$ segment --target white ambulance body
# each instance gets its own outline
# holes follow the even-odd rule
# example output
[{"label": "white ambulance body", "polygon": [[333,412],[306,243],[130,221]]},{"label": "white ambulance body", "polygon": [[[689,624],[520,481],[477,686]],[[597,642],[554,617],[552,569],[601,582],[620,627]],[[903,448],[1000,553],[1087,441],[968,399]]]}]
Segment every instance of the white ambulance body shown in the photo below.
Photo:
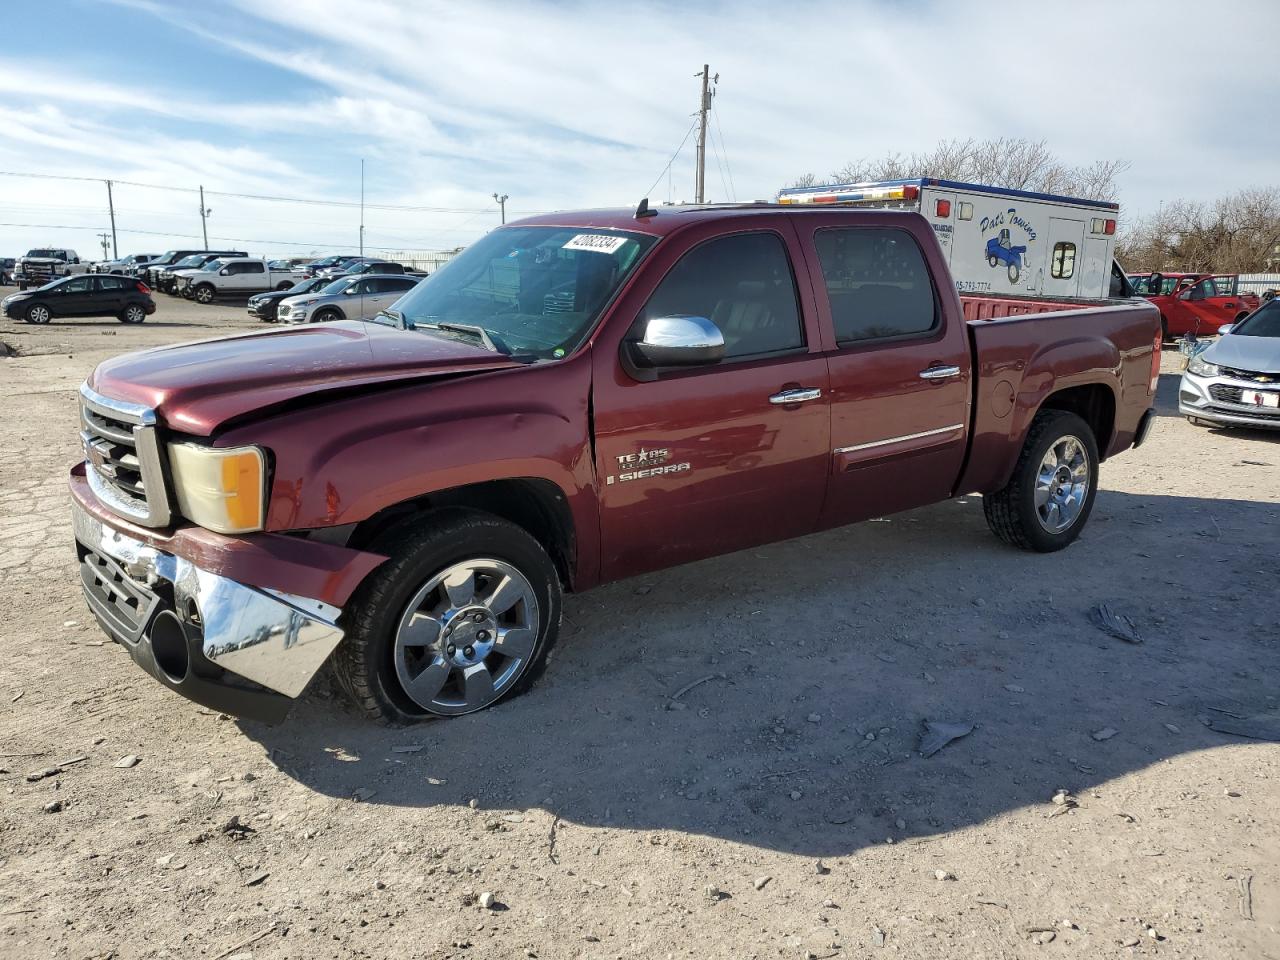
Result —
[{"label": "white ambulance body", "polygon": [[1110,296],[1118,204],[928,178],[918,179],[783,189],[777,198],[780,204],[825,204],[912,210],[928,218],[946,256],[959,292],[1100,299]]}]

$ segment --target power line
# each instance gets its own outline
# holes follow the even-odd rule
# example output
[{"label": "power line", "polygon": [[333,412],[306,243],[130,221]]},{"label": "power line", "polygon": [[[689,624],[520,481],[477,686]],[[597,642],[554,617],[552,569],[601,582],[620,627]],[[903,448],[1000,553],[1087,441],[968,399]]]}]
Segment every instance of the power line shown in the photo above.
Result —
[{"label": "power line", "polygon": [[649,196],[660,181],[669,171],[683,149],[694,129],[698,126],[699,120],[695,119],[691,124],[680,144],[651,186],[644,194],[645,197]]},{"label": "power line", "polygon": [[[356,208],[361,206],[358,201],[326,200],[322,199],[241,193],[225,191],[205,190],[206,195],[237,199],[310,205]],[[365,209],[429,213],[492,213],[492,208],[459,208],[410,205],[365,203]],[[0,171],[0,176],[40,179],[101,183],[105,178],[8,171]],[[112,184],[173,192],[194,194],[199,193],[199,189],[117,179],[113,179]]]},{"label": "power line", "polygon": [[736,202],[737,198],[736,193],[736,185],[733,177],[726,146],[718,116],[718,110],[716,110],[713,101],[712,110],[712,114],[720,144],[720,151],[724,158],[724,163],[725,167],[728,172],[729,184],[732,199]]}]

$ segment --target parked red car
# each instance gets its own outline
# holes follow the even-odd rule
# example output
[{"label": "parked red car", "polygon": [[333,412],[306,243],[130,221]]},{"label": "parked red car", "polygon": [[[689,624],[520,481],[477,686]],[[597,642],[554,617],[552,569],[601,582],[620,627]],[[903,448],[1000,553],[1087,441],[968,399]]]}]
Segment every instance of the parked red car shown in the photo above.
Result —
[{"label": "parked red car", "polygon": [[395,722],[473,712],[531,685],[559,631],[562,592],[977,492],[995,535],[1018,548],[1050,552],[1074,542],[1092,511],[1100,462],[1142,442],[1153,420],[1160,337],[1157,310],[1141,301],[1075,302],[960,298],[928,219],[914,212],[761,206],[646,209],[562,213],[520,221],[491,232],[371,321],[344,321],[142,352],[102,363],[80,391],[86,459],[70,472],[75,534],[85,597],[105,631],[162,684],[218,710],[276,720],[329,657],[352,700],[374,717]]},{"label": "parked red car", "polygon": [[1261,300],[1256,295],[1238,292],[1238,276],[1182,273],[1154,273],[1130,276],[1138,294],[1147,298],[1159,308],[1164,339],[1189,334],[1207,336],[1215,335],[1222,324],[1235,324],[1259,307]]}]

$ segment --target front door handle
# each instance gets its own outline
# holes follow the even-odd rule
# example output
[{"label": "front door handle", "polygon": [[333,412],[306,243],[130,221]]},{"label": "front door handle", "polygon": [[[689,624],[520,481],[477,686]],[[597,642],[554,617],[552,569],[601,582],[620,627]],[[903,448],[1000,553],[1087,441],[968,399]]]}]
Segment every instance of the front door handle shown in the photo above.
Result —
[{"label": "front door handle", "polygon": [[960,375],[961,371],[960,367],[952,365],[950,366],[933,366],[919,372],[919,378],[927,380],[939,380],[952,378]]},{"label": "front door handle", "polygon": [[804,402],[819,399],[823,393],[820,388],[793,388],[784,390],[771,396],[769,402],[775,405],[784,405]]}]

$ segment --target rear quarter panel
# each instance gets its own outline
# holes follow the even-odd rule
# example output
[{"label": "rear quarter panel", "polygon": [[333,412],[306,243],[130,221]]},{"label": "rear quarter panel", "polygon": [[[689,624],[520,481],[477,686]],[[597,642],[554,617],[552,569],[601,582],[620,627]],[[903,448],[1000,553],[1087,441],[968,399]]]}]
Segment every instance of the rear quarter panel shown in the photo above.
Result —
[{"label": "rear quarter panel", "polygon": [[1052,394],[1076,386],[1101,384],[1111,392],[1116,408],[1111,436],[1097,438],[1103,459],[1131,447],[1143,413],[1155,402],[1150,375],[1159,332],[1159,311],[1146,302],[1128,301],[1118,305],[1045,313],[1033,313],[990,320],[972,320],[967,323],[975,358],[976,382],[970,455],[956,492],[991,492],[1007,484],[1034,416]]}]

